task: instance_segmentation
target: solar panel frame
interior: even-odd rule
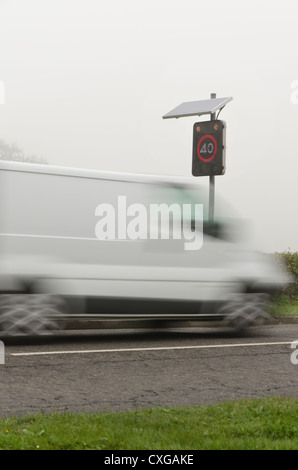
[[[229,102],[234,98],[231,97],[226,97],[222,98],[216,98],[205,100],[196,101],[190,102],[185,102],[181,104],[163,116],[163,119],[187,117],[190,116],[199,116],[207,114],[211,114],[222,108]]]

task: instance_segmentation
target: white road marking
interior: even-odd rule
[[[255,347],[266,346],[287,345],[291,345],[293,342],[264,342],[260,343],[246,343],[224,344],[207,345],[187,346],[154,347],[134,348],[107,349],[87,350],[77,350],[47,351],[29,352],[11,353],[10,356],[37,356],[48,355],[81,354],[111,353],[135,352],[150,351],[169,351],[174,350],[207,349],[213,349],[243,347]]]

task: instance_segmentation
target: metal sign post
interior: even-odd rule
[[[209,223],[212,223],[214,219],[214,214],[215,194],[215,175],[210,175],[209,178],[209,210],[208,217]],[[211,113],[211,121],[215,120],[215,113]],[[216,99],[216,95],[215,93],[211,93],[211,99]]]

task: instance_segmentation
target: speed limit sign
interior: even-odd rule
[[[225,121],[212,120],[210,121],[195,123],[193,131],[193,151],[192,172],[193,176],[223,175],[225,171]]]
[[[215,156],[217,152],[217,143],[215,138],[211,135],[206,134],[208,135],[203,135],[200,140],[197,147],[197,152],[199,157],[202,161],[207,162],[211,161]]]

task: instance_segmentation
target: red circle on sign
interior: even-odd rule
[[[205,135],[203,136],[202,136],[197,146],[197,153],[200,159],[204,162],[208,162],[212,160],[215,156],[217,151],[217,143],[215,139],[212,135]],[[210,158],[204,158],[200,153],[200,146],[203,140],[207,138],[209,138],[213,141],[214,145],[214,151]]]

